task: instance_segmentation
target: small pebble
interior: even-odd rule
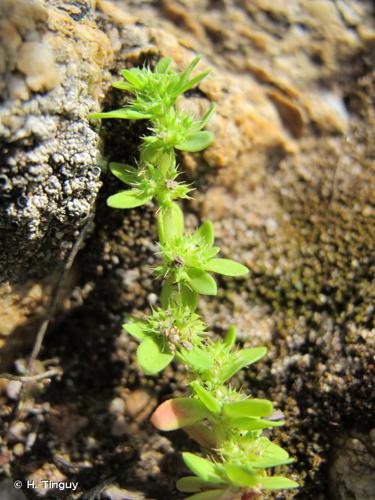
[[[111,402],[109,408],[110,413],[115,414],[123,414],[125,411],[125,402],[120,398],[114,398]]]
[[[22,384],[18,381],[12,380],[7,384],[6,389],[6,393],[8,398],[14,400],[18,398],[21,388]]]
[[[25,446],[21,443],[18,443],[14,446],[13,451],[14,455],[18,456],[22,456],[24,454],[25,450]]]

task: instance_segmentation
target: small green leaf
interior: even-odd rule
[[[178,204],[173,201],[171,204],[165,207],[161,207],[159,213],[157,217],[158,231],[159,239],[162,245],[168,243],[172,243],[178,238],[182,236],[184,231],[184,216],[182,211]]]
[[[135,182],[138,178],[138,172],[136,168],[128,165],[114,162],[110,162],[109,166],[111,173],[123,182],[130,185]]]
[[[260,482],[263,489],[270,490],[288,489],[295,488],[299,487],[298,483],[285,477],[281,476],[273,476],[271,477],[263,477]]]
[[[218,484],[223,484],[224,482],[221,476],[219,466],[208,460],[188,452],[184,452],[186,453],[182,453],[183,459],[187,467],[197,476],[203,480],[211,483]]]
[[[182,304],[188,306],[191,311],[195,311],[197,307],[198,303],[198,293],[182,283],[180,285],[180,291]]]
[[[228,351],[234,346],[236,338],[237,331],[236,327],[232,325],[233,326],[230,326],[227,332],[223,341],[223,343],[227,349]]]
[[[134,68],[129,70],[125,69],[121,71],[122,76],[134,87],[137,89],[141,88],[143,85],[142,71],[138,68]]]
[[[185,500],[223,500],[227,497],[225,497],[226,491],[223,489],[213,489],[211,490],[195,494],[186,498]]]
[[[207,408],[210,412],[216,414],[220,413],[222,405],[218,399],[217,399],[206,389],[197,381],[195,381],[190,384],[193,388],[195,392],[200,400]]]
[[[176,155],[175,151],[171,148],[172,149],[165,150],[161,152],[158,162],[159,164],[158,168],[160,172],[163,179],[167,179],[171,177],[171,176],[175,170],[176,164]]]
[[[194,398],[175,398],[160,404],[151,417],[151,421],[156,428],[163,431],[169,431],[174,430],[191,425],[207,417],[209,413],[203,403]]]
[[[212,487],[212,483],[205,481],[195,476],[188,476],[180,479],[176,482],[176,486],[179,491],[187,493],[198,492],[207,487]]]
[[[190,311],[195,311],[198,303],[198,296],[197,291],[193,290],[183,283],[177,284],[179,285],[174,285],[171,279],[167,278],[164,282],[162,287],[161,294],[161,303],[163,308],[165,309],[176,304],[178,304],[189,307]]]
[[[195,233],[195,237],[204,243],[208,246],[212,246],[214,242],[214,227],[211,221],[207,220],[203,222],[203,223],[197,230]]]
[[[179,94],[181,94],[185,92],[191,88],[196,85],[206,77],[210,72],[211,71],[207,70],[200,73],[196,76],[187,82],[183,86],[179,88]]]
[[[162,74],[168,73],[167,72],[168,70],[173,61],[173,59],[169,57],[164,57],[160,59],[156,65],[155,70],[155,72]]]
[[[262,430],[268,428],[278,427],[284,425],[284,421],[278,421],[278,422],[266,420],[261,419],[253,417],[241,417],[243,418],[238,418],[232,421],[231,425],[235,428],[245,431],[253,431]]]
[[[200,131],[192,134],[186,137],[185,141],[179,144],[175,145],[176,149],[189,152],[197,152],[202,150],[208,147],[213,141],[213,136],[211,132],[205,131]]]
[[[147,195],[147,196],[137,189],[130,189],[132,190],[123,191],[115,194],[107,198],[107,205],[113,208],[128,209],[137,207],[145,204],[150,201],[151,197]]]
[[[95,113],[89,114],[88,117],[90,119],[117,119],[115,118],[124,119],[138,120],[141,119],[148,119],[153,116],[150,114],[142,113],[132,109],[126,108],[115,110],[107,112]]]
[[[167,352],[163,352],[162,348],[159,342],[154,339],[149,337],[140,344],[137,350],[137,359],[138,363],[145,373],[149,375],[153,375],[159,372],[165,368],[172,360],[174,356],[173,354]]]
[[[216,110],[216,106],[212,104],[206,114],[202,117],[202,119],[200,123],[200,128],[202,129],[206,126],[208,122],[212,117]]]
[[[189,281],[193,289],[198,293],[206,295],[216,295],[217,291],[217,286],[215,280],[206,272],[200,269],[191,268],[187,270],[187,274],[189,278]]]
[[[212,367],[213,361],[210,355],[206,352],[198,348],[194,348],[190,351],[185,349],[181,350],[180,354],[183,358],[185,362],[191,366],[194,371],[198,372],[202,372],[209,371]]]
[[[220,251],[220,248],[216,246],[212,246],[212,247],[206,250],[205,254],[207,258],[207,259],[211,259],[217,255]]]
[[[205,267],[206,270],[228,276],[236,277],[248,274],[249,271],[247,267],[230,259],[220,258],[212,258]]]
[[[224,404],[224,411],[227,416],[235,418],[240,417],[247,417],[251,416],[258,417],[263,417],[267,416],[271,414],[273,409],[272,404],[270,401],[263,399],[247,399],[249,400],[239,401]]]
[[[131,335],[137,339],[143,341],[146,337],[145,333],[146,327],[146,325],[144,321],[134,319],[130,322],[123,325],[123,328]]]
[[[253,463],[253,467],[259,469],[271,468],[284,465],[290,464],[294,462],[294,459],[288,458],[290,459],[269,458],[257,458]]]
[[[254,348],[244,349],[233,353],[228,356],[227,361],[219,372],[218,377],[221,383],[223,383],[230,378],[236,373],[240,370],[249,365],[259,360],[265,355],[267,351],[267,347],[258,347]]]
[[[232,463],[227,463],[225,466],[225,471],[231,483],[236,486],[248,488],[256,486],[257,482],[257,476],[253,473],[249,472],[245,467]]]
[[[117,82],[113,82],[112,85],[113,87],[121,90],[125,90],[131,92],[134,90],[133,86],[125,82],[121,81],[115,81]]]
[[[254,467],[260,468],[273,467],[290,463],[294,461],[294,460],[290,458],[288,452],[278,445],[272,442],[267,438],[263,436],[258,438],[259,455],[254,461]]]
[[[201,59],[201,55],[197,55],[191,62],[186,70],[182,71],[180,77],[180,82],[183,83],[187,82],[190,77],[190,76],[194,69],[197,65]]]
[[[171,280],[167,278],[164,282],[162,286],[160,299],[163,310],[169,308],[172,304],[172,299],[174,291],[174,288]]]

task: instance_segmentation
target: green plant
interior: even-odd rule
[[[109,165],[112,173],[131,188],[108,197],[108,206],[129,210],[154,200],[157,206],[157,218],[161,263],[155,269],[156,275],[163,280],[160,304],[145,320],[133,319],[124,324],[125,330],[140,342],[137,352],[138,363],[145,373],[152,375],[161,371],[174,359],[185,365],[190,395],[165,401],[156,409],[151,420],[158,429],[166,431],[182,428],[205,449],[209,459],[187,452],[182,455],[185,463],[194,475],[180,479],[176,485],[180,491],[194,494],[188,498],[194,500],[255,498],[260,491],[295,488],[298,484],[285,477],[268,475],[266,470],[292,461],[286,451],[261,434],[263,430],[280,426],[284,422],[275,420],[271,401],[251,398],[243,392],[234,389],[227,383],[237,372],[262,358],[266,353],[266,348],[239,349],[235,345],[236,328],[231,327],[222,341],[214,341],[206,335],[205,324],[196,312],[199,294],[214,295],[218,292],[213,273],[236,277],[247,275],[247,267],[232,260],[216,257],[220,249],[214,245],[214,230],[211,221],[205,221],[192,235],[185,232],[183,212],[175,200],[189,197],[191,187],[178,179],[179,175],[176,159],[176,150],[193,152],[202,150],[212,143],[212,133],[202,130],[215,110],[212,106],[201,120],[181,112],[176,104],[177,97],[201,81],[208,73],[204,72],[190,78],[200,58],[196,57],[185,71],[177,73],[170,69],[172,62],[170,58],[160,59],[153,72],[147,67],[124,70],[122,74],[126,81],[115,83],[115,87],[132,93],[134,97],[127,107],[105,113],[92,113],[91,118],[116,118],[136,120],[141,119],[149,120],[149,134],[143,137],[138,168],[116,162]]]

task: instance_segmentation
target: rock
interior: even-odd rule
[[[109,409],[110,413],[111,413],[115,415],[120,415],[124,413],[126,408],[125,402],[121,398],[117,397],[118,398],[115,398],[111,401]]]
[[[15,338],[6,347],[6,353],[30,342],[27,332],[36,329],[36,322],[44,312],[50,288],[57,278],[51,270],[63,262],[92,210],[100,184],[100,170],[97,159],[98,137],[89,124],[86,114],[96,106],[94,99],[107,75],[106,70],[113,54],[107,36],[87,17],[79,23],[61,7],[41,3],[35,0],[4,0],[0,6],[0,29],[4,66],[0,67],[1,92],[3,99],[0,105],[1,172],[0,185],[0,228],[2,236],[0,243],[0,282],[9,281],[0,290],[0,313],[5,312],[7,321],[0,327],[0,335],[16,332]],[[3,366],[8,366],[11,357],[3,352]],[[35,300],[35,290],[41,291],[39,297]],[[81,4],[88,6],[88,1]]]
[[[344,500],[350,498],[357,500],[366,500],[375,496],[375,441],[372,437],[374,433],[374,429],[369,435],[363,433],[359,434],[354,433],[340,434],[334,441],[330,468],[331,490],[332,498],[339,500]]]
[[[54,57],[51,48],[44,44],[39,42],[24,42],[20,48],[17,57],[17,67],[22,73],[26,75],[26,82],[32,91],[38,92],[55,88],[59,84],[59,79]]]
[[[13,454],[17,457],[18,457],[22,456],[25,452],[25,447],[23,443],[17,443],[13,448]]]
[[[103,500],[141,500],[145,499],[144,495],[140,492],[136,492],[132,491],[113,485],[106,487],[102,493],[100,498]]]
[[[126,412],[134,421],[138,423],[142,423],[151,413],[156,406],[156,401],[154,397],[147,391],[140,389],[131,392],[126,395]]]
[[[17,400],[21,389],[22,384],[18,381],[13,380],[8,382],[5,388],[6,395],[7,395],[9,399],[13,400]]]
[[[9,433],[11,437],[11,441],[16,442],[22,442],[25,440],[25,436],[27,431],[27,427],[25,423],[23,422],[16,422],[9,428]]]

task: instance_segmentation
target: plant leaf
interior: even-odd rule
[[[153,375],[159,372],[165,368],[172,360],[174,356],[173,354],[167,352],[163,352],[160,343],[153,338],[149,337],[138,346],[137,353],[137,359],[139,366],[143,369],[145,373],[149,375]]]
[[[242,417],[234,420],[231,424],[234,427],[244,431],[253,431],[262,430],[268,428],[278,427],[284,425],[283,421],[276,422],[253,417]]]
[[[217,286],[215,280],[206,272],[200,269],[191,268],[187,270],[187,274],[189,278],[189,281],[193,289],[198,293],[206,295],[216,295],[217,291]]]
[[[214,227],[211,221],[207,220],[205,220],[197,230],[195,233],[195,237],[206,244],[208,246],[212,246],[214,242]]]
[[[123,191],[115,194],[107,198],[107,205],[113,208],[128,209],[138,207],[145,204],[151,200],[151,196],[145,195],[137,189],[130,189],[132,190]]]
[[[192,425],[188,425],[187,427],[184,427],[184,430],[189,437],[195,441],[204,448],[212,449],[217,447],[217,441],[215,432],[213,429],[209,429],[205,424],[203,420]]]
[[[173,59],[169,57],[164,57],[160,59],[156,65],[155,70],[155,72],[163,74],[167,72],[169,68],[173,61]]]
[[[195,311],[197,307],[198,303],[198,293],[182,283],[180,285],[180,292],[182,304],[183,305],[188,306],[191,311]]]
[[[194,476],[188,476],[179,479],[176,483],[176,486],[179,491],[187,493],[198,492],[202,490],[203,488],[212,487],[212,483],[204,481],[198,477]]]
[[[236,327],[232,325],[228,329],[224,339],[223,342],[228,351],[234,346],[236,338],[237,331]]]
[[[175,145],[176,149],[189,152],[197,152],[202,150],[208,147],[213,141],[213,136],[211,132],[207,131],[198,131],[186,137],[186,139],[182,143]]]
[[[206,77],[210,72],[209,70],[205,70],[197,75],[187,82],[181,87],[179,89],[179,94],[181,94],[185,92],[191,88],[196,85]]]
[[[201,59],[202,56],[201,55],[197,55],[191,62],[187,68],[180,74],[180,83],[184,83],[188,81],[192,72],[197,65]]]
[[[122,90],[124,90],[130,92],[134,91],[133,90],[133,88],[129,83],[121,81],[116,81],[116,82],[111,83],[112,87]]]
[[[236,486],[241,487],[252,487],[256,486],[257,482],[257,478],[255,474],[248,471],[245,467],[232,463],[227,463],[225,466],[225,471],[231,483]]]
[[[294,460],[290,458],[290,457],[287,451],[278,445],[272,442],[267,438],[262,436],[258,438],[259,451],[260,452],[258,457],[254,461],[253,466],[258,468],[273,467],[293,462]]]
[[[166,243],[171,243],[183,235],[184,229],[184,216],[182,211],[178,204],[173,202],[168,206],[161,208],[157,217],[158,231],[159,239],[162,245]]]
[[[249,400],[239,401],[224,404],[223,408],[226,415],[233,418],[254,416],[255,417],[263,417],[267,416],[271,414],[273,409],[272,404],[270,401],[263,399],[247,399]]]
[[[206,250],[206,253],[207,259],[211,259],[217,255],[220,251],[220,248],[216,246],[212,246],[212,247]]]
[[[133,68],[129,70],[127,69],[121,70],[121,73],[124,78],[134,87],[138,89],[142,87],[143,85],[142,71],[138,68]]]
[[[299,487],[298,483],[285,477],[281,476],[273,476],[271,477],[263,477],[260,482],[263,489],[269,490],[288,489],[295,488]]]
[[[217,442],[216,435],[214,430],[209,428],[202,422],[198,422],[190,426],[184,427],[184,431],[188,434],[188,436],[197,442],[201,446],[205,448],[211,449],[217,447]]]
[[[122,108],[117,110],[114,110],[107,112],[92,113],[88,115],[88,119],[113,119],[117,118],[122,119],[138,120],[143,119],[150,119],[153,115],[140,112],[132,109],[126,108]]]
[[[200,122],[200,128],[202,129],[206,126],[208,122],[212,117],[216,110],[216,106],[213,104],[212,104],[207,112],[202,118]]]
[[[257,458],[255,462],[252,464],[254,468],[261,469],[277,467],[278,466],[290,464],[294,462],[294,459],[291,458],[282,460],[283,459],[261,458]]]
[[[148,337],[145,334],[146,325],[144,321],[134,319],[130,322],[124,324],[123,327],[128,333],[137,339],[142,341]]]
[[[223,484],[224,482],[221,476],[219,466],[208,460],[188,452],[182,453],[183,459],[187,467],[196,475],[203,480],[211,483],[218,484]]]
[[[174,430],[191,425],[200,420],[207,417],[209,413],[204,405],[199,400],[191,398],[174,398],[166,401],[160,405],[158,407],[151,416],[151,421],[156,428],[163,431],[169,431]]]
[[[210,412],[216,414],[220,413],[222,405],[218,399],[217,399],[206,389],[197,381],[193,381],[190,385],[192,386],[199,399],[206,407]]]
[[[172,297],[174,292],[174,288],[171,280],[167,278],[163,283],[161,291],[160,301],[163,309],[166,309],[172,305]]]
[[[138,172],[136,168],[129,165],[114,162],[110,162],[109,166],[111,173],[123,182],[130,185],[135,182],[138,178]]]
[[[213,361],[210,355],[206,352],[201,349],[196,347],[189,351],[185,349],[181,350],[180,354],[183,358],[185,362],[191,366],[194,371],[199,372],[209,371],[213,365]]]
[[[263,357],[267,352],[267,347],[257,347],[255,348],[243,349],[237,352],[232,353],[228,356],[228,360],[220,371],[218,377],[221,383],[223,383],[230,378],[236,373],[243,368],[257,361]]]
[[[230,259],[220,258],[212,258],[205,267],[206,270],[228,276],[236,277],[245,275],[249,272],[248,268],[241,264]]]
[[[181,305],[189,307],[190,311],[195,311],[198,303],[198,296],[197,291],[193,290],[183,283],[180,283],[178,286],[173,284],[172,280],[167,278],[164,282],[162,287],[161,294],[161,306],[165,309],[171,306],[176,302],[181,303]]]

